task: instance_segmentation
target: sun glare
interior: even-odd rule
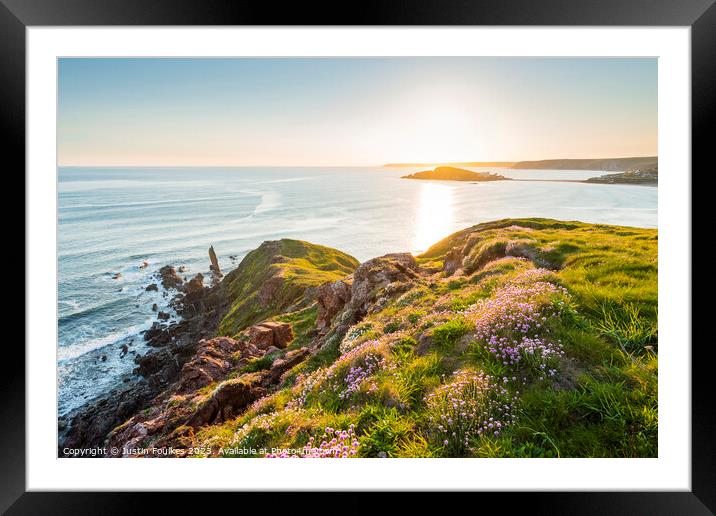
[[[430,183],[420,185],[420,196],[417,208],[415,233],[412,245],[413,254],[417,254],[425,251],[432,245],[449,234],[452,225],[454,213],[453,200],[453,188],[448,186]]]

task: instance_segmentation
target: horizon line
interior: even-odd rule
[[[299,165],[277,164],[226,164],[222,165],[210,164],[193,164],[189,165],[181,164],[67,164],[56,163],[57,168],[85,168],[89,167],[100,168],[194,168],[198,167],[207,168],[241,168],[245,167],[262,168],[299,168],[303,167],[322,168],[338,167],[345,168],[357,168],[361,167],[380,168],[385,168],[393,166],[418,166],[441,165],[462,164],[467,167],[469,163],[508,163],[515,164],[523,162],[538,162],[564,160],[585,160],[636,159],[658,158],[658,154],[643,156],[621,156],[577,158],[555,158],[512,160],[474,160],[419,162],[390,162],[378,164],[309,164]]]

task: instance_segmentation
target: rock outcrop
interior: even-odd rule
[[[317,314],[316,327],[319,335],[323,335],[327,333],[335,316],[342,311],[345,306],[351,299],[351,285],[350,281],[344,280],[339,280],[334,282],[324,283],[318,287],[316,296],[317,306]]]
[[[186,425],[195,428],[211,423],[219,423],[234,417],[250,404],[266,394],[266,389],[260,385],[264,374],[245,375],[239,378],[228,380],[221,383],[208,399],[201,403],[194,414],[186,421]]]
[[[232,355],[241,349],[240,342],[227,337],[219,337],[213,339],[200,341],[195,356],[182,367],[176,389],[177,393],[183,394],[197,390],[223,378],[232,370]],[[259,356],[258,350],[254,353],[249,353],[253,356]]]
[[[210,258],[210,269],[212,276],[212,284],[214,285],[218,283],[222,279],[223,275],[220,269],[217,256],[214,249],[212,244],[209,249],[208,253]]]
[[[392,295],[405,290],[414,282],[420,278],[420,270],[414,257],[408,253],[393,253],[369,260],[360,265],[353,274],[353,280],[351,290],[350,310],[354,313],[353,320],[359,318],[372,311],[379,304],[383,294]],[[383,292],[386,288],[390,292]]]
[[[310,353],[309,348],[302,348],[290,351],[284,356],[275,360],[272,365],[268,375],[269,383],[277,383],[280,379],[282,375],[306,359]],[[264,379],[264,384],[266,384],[266,379]]]
[[[204,278],[201,273],[197,273],[194,277],[185,284],[183,288],[184,296],[182,300],[183,305],[186,306],[196,305],[205,296],[206,292],[203,282]]]

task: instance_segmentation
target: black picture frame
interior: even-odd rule
[[[364,1],[352,3],[280,3],[249,1],[151,0],[0,0],[0,121],[4,135],[6,160],[11,156],[17,170],[25,167],[25,29],[30,26],[195,25],[426,25],[639,26],[691,26],[692,64],[692,170],[708,173],[707,163],[714,126],[714,92],[716,88],[716,7],[713,0],[476,0]],[[716,423],[708,380],[712,374],[708,353],[713,341],[692,339],[692,491],[688,492],[548,493],[478,493],[480,511],[505,506],[505,499],[527,505],[531,514],[712,514],[716,511]],[[0,406],[0,442],[6,445],[0,456],[0,509],[10,514],[122,514],[138,512],[161,496],[162,512],[192,512],[197,506],[203,509],[236,494],[197,496],[174,493],[168,496],[146,493],[90,493],[26,492],[25,433],[25,353],[19,345],[8,341],[3,352],[6,366],[0,376],[2,402]],[[296,495],[271,494],[271,505],[291,510],[296,504]],[[348,508],[366,504],[361,494],[353,493],[342,496],[341,506]]]

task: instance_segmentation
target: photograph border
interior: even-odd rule
[[[552,0],[536,4],[524,1],[494,2],[421,2],[418,8],[410,8],[404,3],[361,3],[360,13],[326,9],[319,3],[272,10],[268,4],[219,2],[210,4],[189,1],[121,2],[0,0],[0,66],[3,84],[0,95],[7,147],[15,158],[14,166],[25,168],[25,30],[29,26],[78,25],[362,25],[551,25],[584,26],[591,25],[690,26],[692,39],[692,169],[703,163],[705,168],[709,129],[713,129],[713,96],[716,72],[713,50],[716,46],[716,8],[711,1],[696,0],[684,2],[646,1],[563,2]],[[708,386],[708,340],[702,348],[695,344],[692,350],[692,490],[688,493],[533,493],[516,495],[535,512],[597,514],[710,514],[716,506],[716,474],[713,435],[716,428]],[[5,443],[14,443],[3,452],[0,511],[10,507],[9,515],[44,512],[51,506],[53,513],[121,513],[133,505],[131,497],[154,498],[155,494],[105,493],[28,493],[25,488],[25,367],[25,356],[18,346],[8,346],[6,360],[17,367],[7,367],[2,377],[2,399],[0,414],[6,423],[1,430]],[[204,508],[208,500],[171,493],[171,497],[187,511],[193,503]],[[499,502],[500,494],[480,493],[481,510]],[[348,507],[351,498],[342,500]]]

